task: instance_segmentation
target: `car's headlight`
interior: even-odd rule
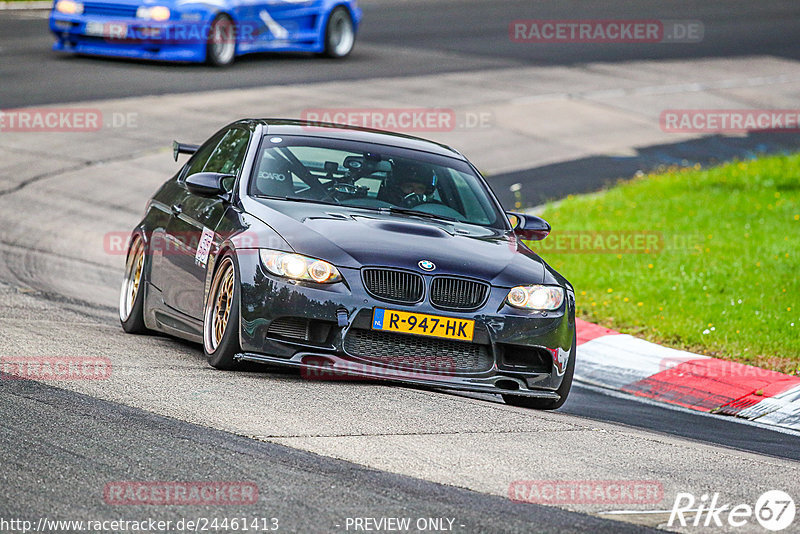
[[[170,17],[170,11],[167,7],[161,6],[154,6],[150,7],[142,6],[137,9],[136,18],[158,21],[167,21]]]
[[[310,281],[318,283],[331,283],[341,281],[341,276],[335,266],[326,261],[307,257],[298,254],[266,249],[260,249],[260,256],[263,266],[272,274],[297,280]]]
[[[556,286],[533,285],[531,286],[519,286],[515,287],[510,290],[506,299],[507,303],[515,308],[537,310],[555,310],[561,307],[564,300],[564,292],[563,288]]]
[[[56,4],[55,8],[59,13],[68,14],[73,14],[78,15],[83,13],[84,7],[81,2],[77,2],[73,0],[59,0]]]

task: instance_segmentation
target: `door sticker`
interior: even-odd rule
[[[196,264],[202,267],[206,267],[207,262],[213,241],[214,232],[204,226],[197,248],[195,259]]]

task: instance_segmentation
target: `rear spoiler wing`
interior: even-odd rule
[[[177,161],[179,154],[193,154],[199,149],[199,145],[186,144],[180,143],[177,141],[173,141],[173,154],[175,161]]]

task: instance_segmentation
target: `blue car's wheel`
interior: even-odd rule
[[[355,40],[355,31],[352,18],[346,8],[339,6],[332,11],[326,26],[324,56],[332,58],[343,58],[350,54],[354,46]]]
[[[236,47],[236,28],[234,23],[229,16],[222,14],[216,17],[211,25],[208,37],[207,50],[207,61],[210,65],[217,66],[226,66],[231,64],[234,60]]]

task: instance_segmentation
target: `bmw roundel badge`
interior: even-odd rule
[[[436,269],[436,267],[434,263],[428,260],[422,260],[418,262],[418,265],[422,270],[427,271],[432,271]]]

